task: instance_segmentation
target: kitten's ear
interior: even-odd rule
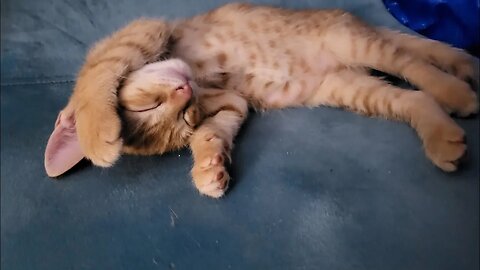
[[[85,157],[80,147],[75,126],[74,114],[67,115],[64,111],[60,112],[56,121],[54,130],[50,136],[46,147],[44,164],[48,176],[52,177],[56,177],[66,172]]]

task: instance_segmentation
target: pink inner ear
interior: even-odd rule
[[[59,176],[67,171],[84,158],[84,155],[79,144],[75,126],[75,120],[71,117],[67,117],[61,111],[56,122],[54,130],[48,141],[45,153],[45,168],[48,176],[53,177]]]

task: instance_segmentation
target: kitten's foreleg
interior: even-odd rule
[[[214,90],[217,94],[204,97],[202,102],[205,112],[211,117],[206,118],[200,127],[195,131],[190,140],[190,145],[194,160],[194,164],[191,172],[194,183],[200,193],[204,194],[211,197],[218,198],[222,196],[228,187],[230,177],[225,167],[225,162],[230,161],[230,152],[233,146],[233,140],[240,126],[246,117],[248,112],[248,105],[245,99],[234,92],[218,90]]]
[[[74,113],[80,146],[86,157],[96,165],[106,167],[110,166],[119,158],[123,144],[120,136],[121,122],[117,112],[118,103],[117,98],[117,89],[120,83],[128,73],[141,67],[148,62],[155,61],[161,53],[165,51],[169,35],[169,27],[161,20],[145,20],[141,19],[134,22],[95,45],[87,56],[85,63],[78,76],[74,92],[65,111]]]
[[[466,148],[464,140],[464,132],[439,106],[430,96],[420,91],[410,91],[395,87],[379,79],[347,69],[339,72],[327,75],[317,92],[305,103],[310,106],[325,105],[336,107],[342,107],[368,115],[403,121],[409,123],[417,132],[423,143],[426,154],[435,165],[446,171],[453,171],[457,169],[459,159],[464,155]]]

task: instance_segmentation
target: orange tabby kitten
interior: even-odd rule
[[[455,171],[466,149],[463,130],[448,116],[447,111],[465,117],[478,111],[478,101],[476,95],[464,80],[475,77],[470,57],[463,52],[438,42],[382,29],[372,28],[343,10],[312,10],[298,11],[246,4],[229,4],[204,14],[182,21],[168,22],[160,20],[138,20],[97,44],[90,52],[80,73],[70,102],[60,114],[46,151],[45,164],[49,176],[60,175],[85,156],[98,166],[109,167],[117,160],[122,152],[137,154],[157,154],[190,145],[194,160],[192,175],[195,185],[201,193],[213,197],[221,197],[228,186],[229,177],[224,165],[229,160],[233,140],[250,107],[260,110],[298,106],[312,107],[322,105],[346,108],[366,115],[406,121],[417,131],[423,143],[427,157],[443,171]],[[369,67],[405,78],[423,91],[403,90],[367,73]]]

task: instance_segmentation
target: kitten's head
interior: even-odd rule
[[[200,120],[200,111],[197,105],[192,82],[192,71],[186,63],[178,59],[171,59],[150,64],[130,74],[119,91],[119,112],[123,122],[122,135],[124,142],[124,151],[128,153],[145,154],[161,153],[179,148],[187,144],[189,137]]]
[[[136,71],[132,72],[124,82],[118,93],[119,113],[123,122],[122,133],[123,143],[123,151],[127,153],[144,154],[155,154],[177,149],[187,144],[190,135],[203,118],[200,108],[197,104],[194,93],[191,70],[185,62],[176,59],[172,59],[147,65]],[[59,176],[71,168],[83,158],[84,154],[80,146],[76,128],[75,107],[67,105],[58,115],[54,130],[50,136],[45,152],[45,168],[49,176],[54,177]]]

